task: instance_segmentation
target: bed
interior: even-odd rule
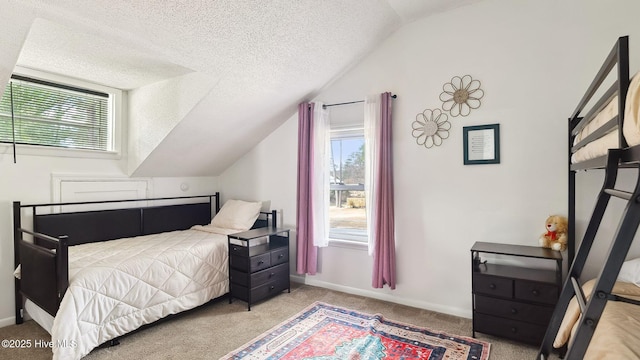
[[[24,308],[29,315],[52,335],[54,359],[79,359],[98,346],[160,319],[191,309],[223,296],[228,292],[228,260],[227,235],[252,228],[276,225],[275,212],[260,212],[261,202],[246,202],[229,199],[220,210],[218,193],[207,196],[78,203],[25,205],[14,202],[14,244],[16,267],[16,323],[22,323]],[[111,205],[134,205],[117,209],[82,211],[63,211],[66,207]],[[22,227],[22,217],[29,217],[33,225],[30,231]]]
[[[596,360],[607,359],[635,359],[640,358],[640,345],[638,341],[640,334],[640,309],[637,305],[621,301],[611,301],[607,305],[596,328],[584,358]],[[578,325],[580,310],[577,300],[573,298],[570,303],[554,342],[553,347],[561,349],[568,344]],[[611,293],[633,300],[640,301],[640,287],[633,283],[621,281],[616,281]],[[585,293],[591,294],[595,283],[595,279],[591,279],[582,286]]]
[[[640,274],[640,262],[630,270],[625,259],[640,223],[640,176],[634,191],[615,189],[618,171],[622,168],[640,168],[640,75],[629,76],[629,52],[628,37],[624,36],[618,39],[570,118],[568,128],[569,160],[569,223],[567,256],[570,267],[556,306],[539,351],[537,359],[548,359],[551,353],[556,352],[568,359],[640,359],[640,282],[632,279]],[[603,216],[611,197],[627,200],[627,204],[597,278],[581,283],[581,275]],[[576,171],[593,169],[605,169],[604,182],[577,253],[575,252],[576,196]],[[603,85],[611,75],[615,78],[609,87]],[[600,97],[593,101],[596,93],[601,93]],[[632,276],[621,276],[628,273]]]

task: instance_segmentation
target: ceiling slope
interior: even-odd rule
[[[264,1],[220,0],[215,1],[91,0],[22,0],[10,2],[47,21],[36,21],[18,60],[19,65],[86,79],[103,84],[129,90],[129,173],[134,176],[193,176],[218,175],[294,113],[298,102],[311,98],[325,86],[353,65],[396,29],[413,20],[479,0],[330,0],[316,1],[278,0]],[[58,46],[50,46],[55,40],[63,42]],[[65,61],[47,61],[47,56]]]

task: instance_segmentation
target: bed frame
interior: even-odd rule
[[[127,200],[57,203],[24,205],[19,202],[13,202],[14,228],[14,257],[15,267],[21,266],[21,279],[15,279],[15,309],[16,325],[23,322],[23,302],[27,298],[53,316],[55,316],[69,283],[68,274],[68,247],[81,244],[187,229],[195,225],[206,225],[212,220],[212,208],[217,213],[220,208],[220,194],[210,195]],[[143,206],[94,211],[52,212],[65,206],[97,206],[121,203],[148,203]],[[262,218],[257,219],[253,227],[265,227],[277,223],[275,210],[271,212],[261,212]],[[22,217],[24,209],[30,209],[33,223],[32,230],[27,230],[22,227]],[[189,202],[184,204],[158,205],[160,201]],[[25,240],[25,235],[32,238]],[[45,210],[50,213],[42,214]]]
[[[573,113],[569,119],[569,204],[568,261],[570,268],[556,307],[542,343],[537,358],[541,360],[547,359],[552,350],[552,345],[559,329],[570,300],[575,296],[580,307],[582,315],[572,341],[566,349],[566,358],[570,360],[583,358],[607,301],[622,301],[640,305],[637,301],[611,294],[612,289],[640,223],[640,175],[635,188],[632,192],[614,189],[619,168],[631,168],[640,169],[640,145],[629,147],[623,134],[626,95],[629,87],[629,55],[628,36],[619,38]],[[587,300],[581,288],[579,281],[594,240],[611,196],[628,201],[603,265],[597,278],[591,298]],[[605,169],[605,179],[583,239],[574,259],[575,245],[575,229],[576,171],[589,169]],[[571,164],[571,155],[583,146],[618,128],[618,148],[609,150],[607,155],[575,164]],[[612,99],[618,94],[618,115],[574,146],[574,138]],[[616,68],[616,81],[607,89],[602,88],[602,84],[614,67]],[[583,117],[582,112],[599,89],[605,92]]]

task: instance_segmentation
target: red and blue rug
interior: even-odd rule
[[[222,358],[229,359],[263,360],[270,359],[312,360],[373,359],[488,360],[490,347],[489,343],[471,338],[447,334],[408,324],[388,320],[379,315],[372,315],[318,302],[316,302],[305,310]]]

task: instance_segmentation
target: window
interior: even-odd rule
[[[331,130],[331,156],[329,172],[330,176],[329,197],[329,236],[333,239],[337,239],[367,242],[366,210],[364,186],[365,180],[365,163],[364,152],[365,142],[363,128],[346,130]]]
[[[117,143],[115,138],[116,110],[115,102],[121,97],[120,91],[95,85],[83,83],[78,87],[78,80],[67,83],[46,79],[42,76],[26,76],[14,74],[6,87],[0,102],[0,143],[14,143],[18,144],[70,149],[91,150],[103,152],[117,152]]]

